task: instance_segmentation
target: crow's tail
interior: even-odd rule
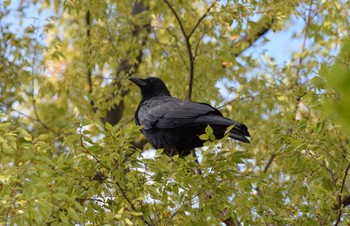
[[[247,143],[250,143],[250,141],[247,137],[251,136],[250,135],[248,131],[248,127],[243,124],[239,123],[236,122],[234,126],[230,131],[228,136],[236,140]]]

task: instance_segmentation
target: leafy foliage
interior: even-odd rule
[[[218,225],[222,222],[228,225],[258,225],[263,224],[282,225],[349,224],[350,186],[349,122],[350,102],[349,37],[350,23],[348,15],[350,6],[348,1],[179,1],[102,1],[42,1],[32,2],[4,1],[0,6],[0,223],[7,225],[77,224],[86,225]],[[141,94],[125,79],[131,75],[142,77],[159,76],[165,81],[174,96],[210,103],[219,108],[225,116],[243,122],[249,127],[252,138],[250,145],[236,143],[228,139],[216,140],[209,126],[200,138],[206,140],[205,147],[196,151],[197,156],[167,158],[159,149],[153,155],[132,119]],[[293,48],[287,62],[280,62],[266,51],[267,45],[277,41],[272,36],[288,32],[297,25],[304,28],[290,35],[290,45],[301,44],[300,49]]]

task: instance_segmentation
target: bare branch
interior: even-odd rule
[[[120,102],[116,104],[110,109],[106,113],[102,119],[103,123],[108,122],[112,125],[115,125],[121,120],[124,107],[124,101],[123,97],[127,94],[129,90],[127,88],[123,87],[121,82],[123,78],[119,77],[123,73],[129,76],[133,75],[137,70],[142,61],[143,53],[142,48],[146,43],[147,39],[147,35],[140,32],[146,29],[150,33],[150,25],[148,24],[141,26],[137,24],[133,24],[133,29],[132,36],[138,38],[142,39],[142,45],[138,51],[135,62],[130,62],[130,56],[127,56],[119,61],[118,67],[116,71],[116,75],[112,84],[115,86],[115,89],[120,90],[119,94],[122,98]],[[140,1],[135,1],[133,5],[131,15],[135,16],[149,9],[145,6],[144,1]],[[105,101],[109,101],[115,98],[115,93]],[[109,34],[111,32],[108,30]]]
[[[34,117],[33,117],[22,112],[11,107],[9,107],[4,104],[0,103],[0,105],[5,106],[3,107],[8,108],[9,111],[11,111],[15,112],[20,115],[25,117],[31,120],[36,121],[41,124],[44,128],[52,132],[56,135],[59,136],[60,134],[54,130],[48,127],[45,123],[40,120],[41,119],[37,117],[37,114],[35,119]]]
[[[35,95],[34,82],[35,84],[35,75],[34,75],[36,59],[37,51],[34,51],[34,55],[32,65],[31,64],[32,69],[31,73],[32,77],[32,83],[31,81],[32,89],[30,95],[32,99],[32,104],[34,111],[35,117],[36,115],[37,120],[43,127],[57,135],[59,135],[59,133],[54,130],[46,125],[47,124],[43,122],[39,116],[39,114],[37,110]]]
[[[207,31],[205,31],[199,38],[195,47],[194,56],[195,59],[198,55],[198,51],[200,42],[201,42],[205,35]]]
[[[122,194],[122,195],[127,202],[128,202],[131,207],[133,211],[138,212],[135,206],[131,201],[126,194],[124,190],[119,183],[120,182],[116,182],[117,187],[118,187]],[[149,223],[145,218],[141,216],[141,220],[147,225],[151,225],[150,226],[154,224]]]
[[[233,45],[234,50],[235,54],[233,54],[237,57],[240,56],[243,52],[250,48],[257,40],[265,35],[271,28],[274,22],[274,20],[268,17],[262,17],[257,23],[260,28],[260,30],[256,31],[253,29],[248,30],[246,33],[247,35],[242,38]]]
[[[303,39],[301,52],[304,52],[305,50],[306,42],[308,34],[308,32],[311,20],[311,14],[312,10],[313,0],[311,0],[309,6],[308,16],[307,19],[306,23],[305,28]],[[303,60],[304,60],[305,57],[300,57],[299,60],[299,65],[301,65]],[[299,66],[298,68],[300,68]]]
[[[311,19],[311,14],[312,10],[313,0],[310,0],[309,9],[307,19],[303,36],[303,39],[302,43],[301,52],[303,52],[305,51],[307,36],[308,36],[308,32]],[[299,58],[299,63],[298,61],[299,66],[295,74],[298,76],[301,70],[302,67],[303,69],[302,64],[303,60],[307,57],[305,56],[303,56]],[[294,83],[296,85],[298,85],[298,79],[296,79]]]
[[[343,191],[345,186],[346,179],[348,175],[350,168],[350,163],[349,163],[346,169],[342,180],[342,184],[340,190],[340,194],[344,192]]]
[[[337,219],[334,225],[335,226],[336,226],[340,223],[341,219],[341,217],[343,213],[342,207],[344,206],[344,203],[342,199],[342,195],[345,185],[346,179],[348,175],[350,168],[350,163],[349,163],[346,169],[343,177],[342,182],[338,196],[338,204],[337,208],[338,210]]]
[[[185,30],[181,20],[177,13],[168,0],[163,0],[172,12],[176,19],[178,23],[183,36],[184,36],[186,46],[188,54],[189,62],[189,77],[188,92],[186,96],[187,101],[188,100],[191,100],[192,91],[194,72],[194,59],[192,49],[189,38],[190,38],[187,34]]]
[[[36,103],[35,99],[33,99],[33,105],[34,113],[38,122],[46,129],[52,132],[57,135],[59,135],[59,133],[54,130],[46,125],[40,118],[37,110]]]
[[[91,23],[90,10],[88,10],[86,14],[86,23],[87,29],[86,31],[89,53],[87,57],[87,77],[89,88],[89,93],[91,94],[93,90],[92,81],[92,74],[91,70],[90,59],[92,54],[91,43]],[[94,108],[94,103],[92,99],[91,103]]]
[[[268,170],[276,156],[275,154],[271,154],[270,158],[264,168],[263,173],[267,173]]]
[[[185,31],[184,27],[180,18],[175,10],[169,2],[168,0],[164,0],[164,1],[172,12],[176,19],[180,27],[182,33],[186,41],[188,38],[188,37]]]
[[[207,10],[197,22],[193,28],[192,29],[188,36],[188,39],[190,39],[193,34],[194,33],[196,29],[202,21],[209,13],[210,11],[215,5],[218,1],[219,0],[215,0],[209,7]]]
[[[182,34],[185,40],[185,43],[187,50],[189,62],[189,76],[188,91],[186,97],[187,100],[191,100],[192,91],[193,87],[194,71],[195,62],[195,58],[193,54],[192,47],[190,43],[190,39],[196,29],[203,20],[208,14],[211,9],[213,8],[217,1],[218,0],[215,0],[212,4],[202,16],[196,23],[189,34],[186,33],[184,26],[179,16],[168,0],[164,0],[164,1],[171,11],[175,17],[179,25]],[[197,43],[197,47],[195,48],[198,48],[199,43]]]
[[[185,66],[186,64],[186,60],[184,58],[180,48],[178,44],[176,44],[174,45],[177,50],[182,61]],[[176,35],[168,28],[166,29],[171,36],[178,42],[179,42],[179,41]]]
[[[331,123],[333,128],[334,128],[335,132],[339,142],[340,146],[341,149],[343,153],[342,156],[345,160],[346,158],[347,151],[345,146],[345,144],[344,146],[343,141],[339,132],[333,121],[334,120],[330,120]]]
[[[89,155],[94,158],[96,162],[103,166],[105,168],[109,170],[111,169],[103,163],[102,163],[100,159],[88,150],[86,146],[84,145],[82,131],[82,126],[81,126],[79,131],[80,135],[80,145],[83,149],[83,152]]]

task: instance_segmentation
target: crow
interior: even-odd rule
[[[213,129],[213,133],[216,139],[223,138],[228,127],[233,126],[229,133],[229,137],[242,142],[249,143],[251,142],[246,138],[250,136],[247,126],[224,117],[220,111],[206,103],[201,103],[184,100],[179,99],[171,96],[169,91],[164,83],[161,79],[155,77],[151,77],[144,79],[129,76],[129,80],[136,84],[141,89],[142,99],[135,113],[135,121],[136,125],[144,126],[141,130],[150,144],[156,149],[164,149],[164,153],[169,156],[173,156],[177,154],[181,157],[189,155],[194,148],[203,146],[205,141],[200,139],[199,136],[205,133],[205,128],[209,125]]]

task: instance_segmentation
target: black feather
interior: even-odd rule
[[[250,135],[246,126],[238,122],[223,117],[222,113],[208,104],[181,100],[170,96],[170,93],[164,83],[158,78],[151,77],[146,79],[130,78],[130,80],[140,87],[142,95],[142,99],[135,114],[135,121],[137,125],[143,125],[142,132],[155,149],[164,148],[165,153],[171,156],[177,154],[183,157],[189,154],[194,148],[203,146],[204,141],[199,139],[199,135],[204,134],[206,126],[209,125],[213,128],[213,133],[217,139],[222,139],[228,126],[234,126],[229,132],[229,137],[246,143],[250,143],[248,138]]]

